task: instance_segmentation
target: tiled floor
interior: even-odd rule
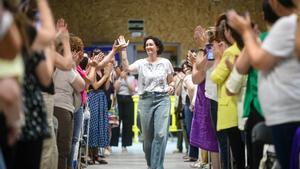
[[[88,168],[86,169],[147,169],[147,166],[144,158],[144,154],[142,150],[142,144],[140,143],[134,143],[132,147],[128,147],[128,153],[122,153],[121,148],[122,147],[114,147],[113,149],[113,153],[108,157],[105,159],[109,162],[108,163],[107,165],[94,165],[88,166]],[[171,153],[176,149],[176,139],[172,138],[170,139],[169,139],[166,151],[165,163],[164,167],[166,168],[164,169],[191,169],[189,166],[191,163],[184,162],[183,158],[184,154],[175,154]]]

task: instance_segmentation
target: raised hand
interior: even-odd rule
[[[98,56],[97,54],[96,56],[90,59],[89,61],[89,65],[93,67],[96,67],[99,62],[98,59],[99,61]]]
[[[105,55],[103,52],[100,52],[100,53],[93,57],[90,61],[89,65],[92,66],[97,66],[99,62],[100,63],[102,61]]]
[[[196,53],[192,52],[189,50],[187,55],[187,59],[188,65],[192,65],[191,66],[196,62]]]
[[[195,64],[196,62],[196,69],[200,70],[204,70],[205,69],[208,62],[207,55],[204,54],[204,52],[198,52],[198,55],[197,53]]]
[[[122,48],[126,48],[129,44],[129,40],[127,40],[127,43],[123,35],[120,35],[118,39],[117,40],[120,46],[121,44]]]
[[[227,12],[228,24],[240,34],[243,35],[247,30],[251,30],[251,21],[249,13],[246,13],[246,16],[244,17],[237,14],[235,10],[231,10]]]
[[[58,37],[59,35],[62,39],[63,40],[69,40],[69,33],[67,28],[67,24],[65,22],[63,18],[61,18],[57,21],[56,25],[56,29],[58,33]]]
[[[106,55],[102,52],[101,52],[97,55],[98,57],[98,62],[101,62],[105,56]]]
[[[58,31],[62,30],[60,29],[65,27],[65,25],[64,20],[65,19],[61,18],[57,20],[56,25],[56,30]]]
[[[207,31],[199,25],[199,26],[196,27],[194,31],[194,39],[197,45],[197,47],[200,47],[204,46],[208,39],[208,38],[205,31]]]
[[[129,44],[129,39],[126,43],[126,41],[123,35],[120,35],[118,39],[114,42],[113,49],[113,50],[117,51],[121,50],[126,49]]]

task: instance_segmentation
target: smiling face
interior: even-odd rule
[[[148,56],[158,55],[157,54],[158,48],[152,39],[148,39],[146,42],[145,47],[146,52]]]

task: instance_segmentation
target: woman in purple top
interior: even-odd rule
[[[202,149],[213,152],[218,152],[218,143],[217,139],[216,134],[212,126],[211,118],[210,113],[210,103],[208,99],[206,98],[205,93],[205,81],[201,82],[203,83],[198,84],[194,112],[193,116],[191,133],[190,140],[190,144],[191,144]]]
[[[193,67],[192,80],[194,84],[198,84],[196,93],[195,98],[193,119],[190,139],[190,143],[195,146],[199,147],[204,150],[212,152],[212,165],[214,169],[220,169],[219,152],[219,147],[216,132],[212,124],[211,111],[211,106],[210,101],[205,95],[205,82],[206,72],[209,67],[211,67],[213,62],[209,61],[206,57],[204,46],[210,40],[210,36],[208,36],[208,32],[200,26],[195,28],[194,37],[196,44],[200,50],[198,54],[191,54],[188,56],[188,60]]]

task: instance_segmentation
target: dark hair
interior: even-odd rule
[[[188,63],[185,59],[184,63],[181,64],[181,68],[183,72],[184,70],[184,66],[185,66],[190,69],[192,70],[192,66],[188,64]]]
[[[269,3],[269,0],[263,0],[262,7],[264,16],[264,20],[269,23],[272,24],[276,22],[279,18],[279,17],[273,10]]]
[[[157,54],[159,55],[163,52],[164,48],[162,41],[158,38],[157,37],[149,36],[145,38],[144,39],[144,50],[146,50],[145,47],[146,49],[146,44],[147,40],[152,39],[153,40],[155,44],[158,48]]]
[[[79,67],[80,65],[81,69],[85,70],[88,63],[88,59],[89,61],[88,57],[83,57],[80,63],[79,62]]]
[[[293,4],[293,0],[278,0],[279,3],[283,6],[287,8],[295,8],[296,7],[294,3]]]
[[[93,48],[92,55],[93,56],[98,55],[101,51],[102,53],[101,49],[97,48],[95,48],[94,50]]]
[[[240,50],[244,47],[244,43],[241,35],[231,27],[228,23],[228,19],[227,16],[225,20],[226,22],[226,26],[225,24],[226,29],[230,30],[232,38],[234,39],[237,44],[237,45]]]
[[[38,11],[37,2],[32,0],[28,2],[28,4],[27,9],[23,9],[27,16],[31,21],[36,21],[37,19],[37,15]]]
[[[182,71],[182,67],[174,67],[174,72],[181,72]]]
[[[244,43],[241,35],[232,28],[230,26],[229,28],[231,32],[231,34],[233,38],[236,42],[238,47],[240,50],[244,48]]]
[[[215,31],[215,36],[214,40],[216,40],[218,42],[223,41],[227,43],[227,44],[231,44],[230,43],[226,38],[225,34],[225,30],[227,19],[226,14],[224,13],[222,13],[217,19],[215,26],[216,32]]]
[[[122,65],[118,65],[115,67],[115,71],[116,69],[120,69],[120,71],[123,71],[123,66]]]
[[[197,53],[201,50],[199,49],[191,49],[189,50],[193,53]]]

